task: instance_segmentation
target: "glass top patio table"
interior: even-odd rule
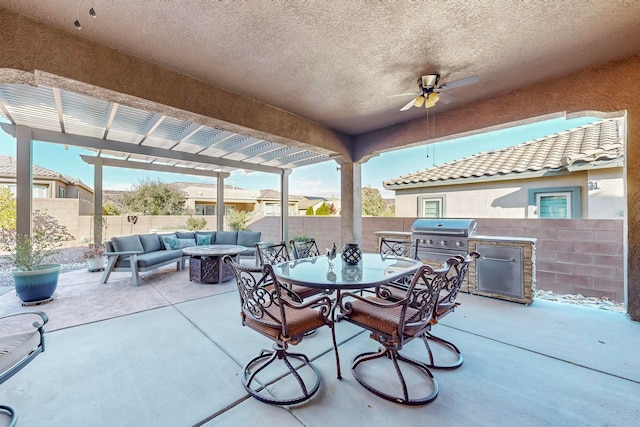
[[[325,289],[360,289],[372,287],[392,281],[417,271],[422,262],[410,258],[374,253],[363,253],[362,258],[358,264],[352,265],[347,264],[341,259],[340,254],[330,263],[327,255],[290,261],[278,264],[273,267],[274,272],[278,279],[284,282],[316,288]]]

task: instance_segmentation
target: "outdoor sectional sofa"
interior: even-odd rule
[[[245,231],[203,231],[201,232],[178,232],[167,234],[159,234],[155,233],[118,237],[114,237],[105,244],[107,250],[104,254],[107,258],[107,263],[100,283],[105,284],[112,272],[131,272],[133,285],[139,285],[139,272],[146,272],[172,263],[176,263],[178,271],[183,270],[185,256],[182,252],[182,248],[199,245],[240,245],[248,248],[239,255],[256,257],[254,243],[259,243],[261,236],[261,232]]]

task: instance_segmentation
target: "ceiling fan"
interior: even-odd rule
[[[453,97],[444,92],[447,90],[464,86],[476,83],[480,80],[477,75],[470,76],[439,85],[440,74],[430,74],[421,76],[418,80],[419,92],[411,94],[418,96],[399,110],[404,112],[413,106],[429,108],[434,107],[439,100],[445,103],[449,103],[453,101]]]

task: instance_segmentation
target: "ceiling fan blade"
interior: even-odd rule
[[[421,94],[421,92],[411,92],[409,93],[403,93],[391,95],[388,95],[387,98],[391,98],[402,97],[411,96],[415,97]]]
[[[445,83],[438,87],[437,90],[446,90],[464,86],[477,83],[479,81],[479,77],[476,75],[472,75],[461,79],[455,80],[451,82]]]
[[[448,104],[454,101],[455,98],[445,92],[440,92],[439,95],[439,101],[443,102],[444,104]]]
[[[405,111],[409,109],[413,106],[415,101],[417,98],[412,100],[399,110],[401,111]]]

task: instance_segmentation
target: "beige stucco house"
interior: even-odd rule
[[[252,212],[254,216],[267,216],[280,215],[280,192],[268,189],[262,190],[249,190],[227,185],[224,189],[224,200],[225,210],[234,209],[238,211]],[[173,184],[177,186],[185,193],[186,198],[185,203],[186,208],[193,211],[198,215],[216,215],[217,197],[217,188],[215,184],[178,182]],[[299,197],[295,196],[289,196],[288,207],[289,215],[297,215]]]
[[[33,165],[32,171],[33,177],[32,196],[33,194],[34,209],[45,210],[58,213],[57,216],[70,215],[76,216],[81,215],[90,215],[93,211],[94,193],[91,188],[78,179],[35,165]],[[16,158],[0,155],[0,187],[7,187],[15,194],[16,184]]]
[[[424,217],[548,218],[621,219],[624,215],[625,207],[623,174],[625,130],[624,117],[603,120],[500,150],[485,152],[386,181],[384,187],[395,192],[396,216],[405,217],[417,216]]]

